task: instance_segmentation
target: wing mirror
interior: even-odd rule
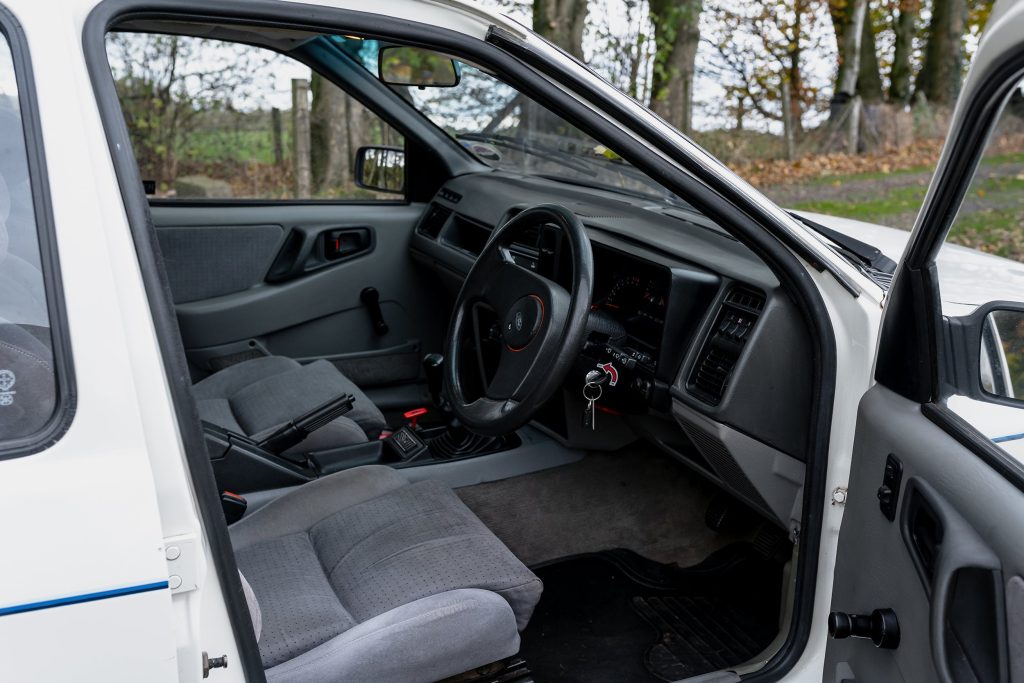
[[[392,193],[403,193],[405,188],[405,152],[403,148],[374,146],[360,147],[356,153],[355,182],[359,187],[371,190]]]
[[[1014,302],[1002,301],[984,305],[968,316],[949,319],[956,368],[957,392],[978,400],[1024,407],[1024,304]]]
[[[432,87],[453,87],[459,84],[460,80],[459,70],[454,60],[440,53],[415,47],[405,46],[388,46],[380,49],[378,55],[378,71],[380,80],[389,85],[412,86],[421,88]]]

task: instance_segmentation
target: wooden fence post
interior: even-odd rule
[[[273,107],[271,111],[272,141],[274,160],[275,165],[279,167],[283,164],[284,159],[283,150],[282,121],[281,112],[279,108]]]
[[[307,198],[311,196],[311,172],[310,151],[311,147],[310,124],[310,105],[309,100],[310,84],[308,79],[292,79],[292,112],[293,134],[293,158],[295,181],[296,198]]]

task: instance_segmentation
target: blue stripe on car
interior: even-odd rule
[[[0,607],[0,616],[4,616],[56,607],[71,605],[130,595],[168,588],[168,581],[164,580],[156,582],[89,593],[5,607]]]

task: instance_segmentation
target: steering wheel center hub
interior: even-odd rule
[[[544,308],[543,301],[537,295],[531,294],[518,299],[514,304],[504,319],[502,330],[502,335],[509,351],[519,351],[527,347],[540,330],[544,319]]]

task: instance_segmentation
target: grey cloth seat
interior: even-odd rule
[[[230,366],[196,383],[193,392],[201,419],[226,429],[258,440],[289,421],[346,392],[356,397],[353,409],[312,434],[292,450],[306,452],[364,442],[377,436],[387,426],[381,412],[360,389],[330,363],[322,360],[306,365],[282,356],[265,356]]]
[[[377,465],[350,469],[307,484],[260,509],[229,528],[239,569],[243,576],[264,667],[269,681],[428,683],[513,656],[519,650],[519,631],[525,627],[542,592],[542,584],[446,486],[430,480],[411,484],[397,470]]]

